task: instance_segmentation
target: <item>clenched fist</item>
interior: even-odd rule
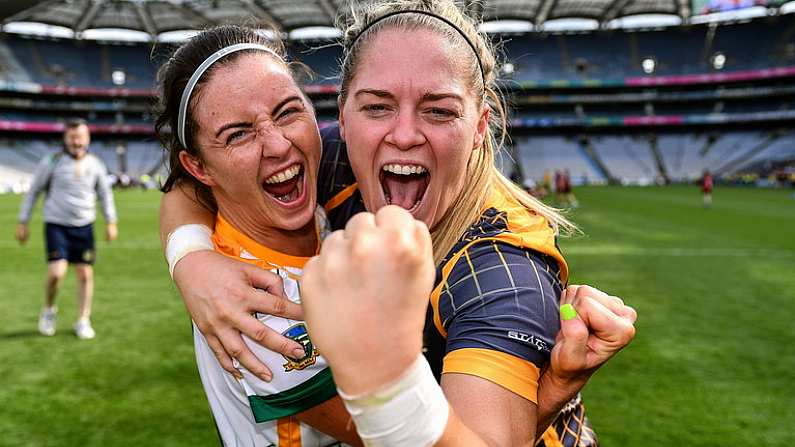
[[[434,278],[431,237],[426,226],[400,207],[387,205],[376,213],[361,213],[351,219],[344,230],[334,232],[323,243],[320,254],[306,263],[302,281],[302,301],[310,337],[331,365],[337,386],[347,394],[358,395],[374,391],[396,380],[421,352],[424,320]]]
[[[560,303],[573,305],[577,313],[577,318],[561,321],[561,328],[551,355],[551,363],[549,371],[560,378],[569,379],[581,378],[585,380],[596,370],[631,342],[635,335],[634,324],[637,318],[637,313],[633,308],[626,305],[619,297],[611,296],[593,287],[582,285],[573,285],[564,290]]]

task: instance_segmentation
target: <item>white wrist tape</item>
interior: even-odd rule
[[[379,447],[429,447],[435,444],[444,433],[449,415],[448,403],[424,356],[420,355],[404,375],[395,383],[380,391],[363,396],[348,396],[342,391],[338,390],[346,408],[353,418],[360,436],[366,446]]]
[[[166,257],[172,279],[175,266],[184,256],[195,251],[208,250],[213,250],[214,246],[211,238],[212,232],[207,226],[199,224],[190,224],[180,226],[170,233],[167,240],[166,249]]]

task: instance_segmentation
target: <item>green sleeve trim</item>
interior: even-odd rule
[[[260,423],[294,415],[318,405],[336,396],[337,390],[329,367],[318,373],[308,380],[294,387],[276,394],[265,396],[248,396],[249,401],[255,421]]]

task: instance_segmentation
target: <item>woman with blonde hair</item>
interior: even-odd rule
[[[324,133],[324,149],[318,181],[318,196],[334,229],[346,228],[325,244],[312,275],[305,278],[311,336],[317,336],[363,439],[375,445],[429,445],[440,440],[455,446],[474,439],[494,445],[527,445],[539,438],[548,445],[596,445],[596,438],[587,423],[579,397],[557,412],[587,382],[589,375],[633,338],[635,313],[616,298],[587,287],[564,288],[569,270],[555,242],[558,231],[572,228],[565,219],[505,179],[494,166],[494,153],[505,130],[504,108],[495,87],[495,61],[488,44],[452,1],[403,0],[363,4],[354,11],[347,26],[341,80],[339,132],[333,127]],[[237,296],[212,299],[231,287],[197,279],[197,272],[212,272],[238,284],[258,285],[265,278],[245,269],[227,266],[212,255],[195,253],[177,264],[181,256],[168,257],[189,309],[200,309],[207,314],[205,329],[228,328],[219,314],[234,314],[233,325],[249,333],[250,322],[241,315],[259,306]],[[210,223],[211,218],[179,194],[168,194],[161,213],[161,235],[186,222]],[[423,225],[430,227],[436,272],[424,335],[418,339],[423,320],[416,315],[416,301],[386,300],[390,297],[427,298],[427,265],[431,264],[430,245],[423,243]],[[442,387],[427,383],[427,363],[415,359],[421,346]],[[389,250],[391,246],[410,265],[402,271]],[[178,228],[169,238],[169,244],[187,244]],[[243,347],[228,345],[232,358],[247,356]],[[378,227],[380,222],[401,246],[395,247]],[[358,327],[372,328],[406,336],[388,337]],[[396,379],[388,396],[372,394]],[[221,363],[232,363],[222,348],[214,350]],[[553,427],[542,436],[535,431],[554,420]],[[179,256],[202,246],[195,242],[187,249],[175,250]],[[259,336],[278,348],[278,339],[270,335]],[[383,208],[378,215],[353,214]],[[417,230],[405,211],[422,223]],[[278,284],[267,279],[272,292],[278,294]],[[392,304],[379,313],[377,304]],[[409,303],[404,313],[397,304]]]

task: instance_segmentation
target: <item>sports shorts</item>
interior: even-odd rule
[[[47,259],[48,262],[64,259],[73,264],[93,264],[96,256],[93,228],[93,224],[77,227],[73,227],[50,223],[45,223],[45,227]]]

